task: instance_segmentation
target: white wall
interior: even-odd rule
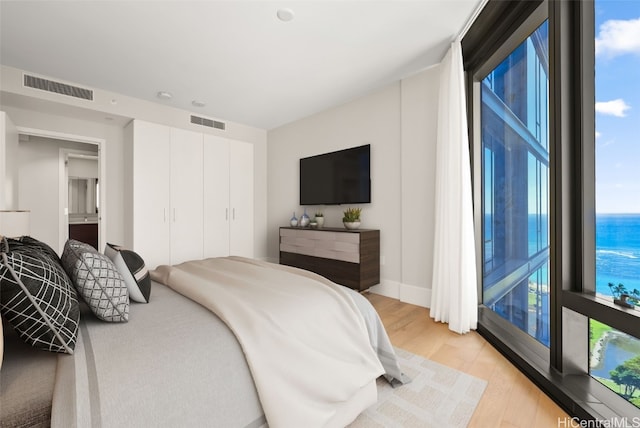
[[[17,189],[18,181],[18,170],[15,162],[10,161],[17,156],[18,144],[18,133],[14,124],[4,111],[0,111],[0,179],[4,181],[0,185],[0,210],[12,210],[19,209],[19,205]]]
[[[106,155],[107,181],[104,186],[106,190],[107,242],[123,243],[126,226],[132,220],[125,217],[123,204],[126,185],[123,180],[124,157],[123,146],[123,128],[129,119],[136,118],[179,128],[208,133],[254,144],[254,205],[255,209],[254,222],[255,240],[254,245],[256,258],[267,258],[267,134],[265,130],[252,127],[218,118],[226,124],[225,131],[190,124],[190,112],[94,88],[94,101],[88,101],[24,87],[22,83],[22,70],[0,65],[0,86],[2,90],[0,101],[0,110],[4,110],[17,126],[93,137],[106,140]],[[113,121],[104,120],[113,116]]]
[[[367,97],[276,129],[268,133],[269,193],[268,209],[269,257],[278,260],[278,227],[287,224],[294,210],[300,216],[302,209],[299,205],[299,158],[371,143],[371,164],[372,204],[362,204],[361,228],[381,229],[381,258],[385,260],[380,272],[383,278],[401,278],[400,233],[401,197],[399,191],[401,178],[400,169],[400,85],[396,84]],[[326,226],[341,226],[343,206],[320,207],[324,212]],[[312,216],[317,207],[307,207],[308,214]]]
[[[439,67],[433,67],[402,82],[402,152],[401,156],[402,170],[402,278],[401,299],[429,307],[432,276],[433,247],[435,213],[434,209],[435,189],[436,147],[439,82]],[[427,296],[415,287],[425,287],[429,289]]]
[[[438,75],[437,68],[432,68],[415,76],[387,87],[373,94],[268,132],[268,257],[275,262],[278,258],[278,227],[287,225],[293,211],[299,216],[303,210],[299,205],[298,162],[299,158],[365,144],[371,144],[372,204],[361,204],[363,210],[361,228],[381,229],[381,283],[374,291],[424,306],[429,305],[433,249],[433,207],[436,125],[437,121]],[[318,207],[324,211],[326,225],[341,227],[343,206],[307,207],[310,217]]]
[[[32,236],[46,243],[61,253],[62,249],[59,245],[59,220],[61,187],[68,183],[60,183],[60,149],[65,148],[79,150],[87,150],[87,144],[41,138],[33,138],[28,141],[20,141],[19,146],[19,183],[18,192],[21,208],[30,210],[31,232]]]
[[[106,192],[105,221],[103,225],[107,232],[106,238],[108,242],[122,242],[124,237],[123,199],[122,195],[124,186],[122,165],[123,159],[123,135],[122,128],[116,124],[111,125],[104,123],[66,117],[34,110],[28,110],[2,105],[3,109],[15,124],[18,127],[46,130],[66,134],[78,135],[105,140],[104,151],[100,156],[106,156],[106,182],[102,189]],[[20,190],[19,201],[20,209],[31,209],[30,205],[34,204],[42,194],[35,193],[25,196],[27,191],[42,192],[42,188],[32,183],[32,181],[40,182],[40,178],[49,168],[42,171],[34,170],[32,177],[20,168],[19,177],[19,186]],[[58,237],[51,243],[43,237],[55,232],[45,231],[38,224],[38,216],[32,212],[31,219],[31,230],[33,236],[46,242],[54,248],[58,250]],[[58,184],[58,147],[48,149],[56,151],[56,178],[52,178]],[[57,190],[51,186],[49,191],[54,192],[59,197]],[[56,222],[55,234],[60,230]],[[52,221],[59,221],[57,215]],[[58,207],[58,198],[54,205]]]
[[[69,157],[68,162],[68,177],[91,178],[99,178],[98,171],[99,173],[98,160],[96,159],[90,159]]]

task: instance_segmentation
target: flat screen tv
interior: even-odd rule
[[[371,203],[370,156],[370,145],[361,146],[300,159],[300,205],[329,205],[367,203]]]

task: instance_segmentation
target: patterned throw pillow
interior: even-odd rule
[[[27,343],[42,350],[72,354],[75,347],[80,317],[79,305],[76,292],[68,276],[57,259],[57,255],[45,244],[31,238],[30,245],[26,245],[21,241],[4,239],[0,251],[0,311],[21,338]],[[43,250],[44,246],[50,250]]]
[[[136,253],[130,250],[125,249],[119,246],[107,243],[104,252],[113,262],[123,277],[127,285],[130,299],[136,302],[145,303],[149,302],[151,287],[151,280],[143,259]]]
[[[58,255],[50,246],[43,242],[29,236],[23,236],[17,239],[7,238],[10,247],[13,251],[19,248],[27,248],[35,250],[37,252],[41,252],[51,257],[51,259],[61,265],[60,257]]]
[[[110,322],[128,322],[129,306],[129,296],[126,283],[111,260],[106,256],[97,252],[92,246],[75,240],[69,240],[65,245],[62,257],[62,264],[77,289],[92,311],[99,319]]]

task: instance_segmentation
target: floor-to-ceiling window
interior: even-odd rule
[[[627,0],[534,0],[530,1],[490,0],[463,40],[464,63],[467,76],[476,230],[480,277],[479,331],[569,412],[577,417],[600,420],[595,426],[640,426],[640,243],[640,2]]]
[[[543,344],[549,344],[549,295],[548,260],[549,256],[548,199],[548,171],[549,167],[548,134],[549,100],[548,87],[548,23],[545,21],[512,51],[481,80],[481,112],[480,121],[483,161],[482,186],[484,253],[482,279],[483,303],[494,312]]]
[[[614,300],[627,299],[634,305],[640,304],[640,1],[595,0],[594,27],[595,105],[595,223],[595,293]],[[634,405],[640,406],[640,340],[593,318],[590,321],[590,375]]]

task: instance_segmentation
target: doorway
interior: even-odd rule
[[[64,163],[65,176],[60,182],[60,200],[68,202],[63,210],[67,220],[68,238],[87,243],[99,251],[99,224],[100,204],[99,197],[100,193],[99,162],[97,146],[94,151],[87,151],[65,148],[60,148],[60,155]]]
[[[20,205],[31,211],[31,229],[33,237],[47,243],[61,254],[70,235],[70,224],[84,223],[83,228],[95,230],[91,244],[99,249],[106,243],[105,218],[104,214],[106,174],[105,159],[101,154],[104,140],[95,138],[44,130],[18,127],[20,152],[19,195]],[[75,164],[92,164],[91,173],[81,172],[88,169]],[[82,189],[86,183],[87,189],[82,195],[75,191]],[[75,198],[70,202],[69,196],[75,193]],[[69,166],[70,160],[72,168],[70,173]]]

